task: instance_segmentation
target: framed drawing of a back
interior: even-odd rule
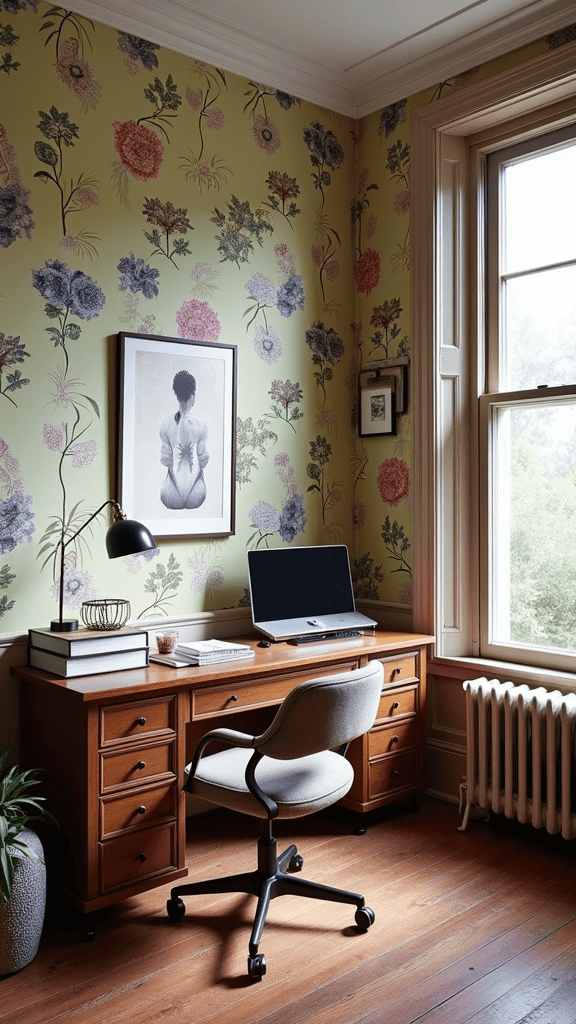
[[[118,442],[117,487],[118,500],[128,517],[145,522],[155,537],[226,536],[235,533],[235,482],[237,349],[235,345],[123,332],[118,335]]]

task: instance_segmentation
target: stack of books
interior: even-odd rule
[[[30,666],[45,670],[51,674],[68,678],[113,671],[144,667],[149,663],[148,630],[126,627],[121,629],[103,632],[85,629],[67,633],[60,633],[42,629],[29,629],[28,661]]]
[[[188,665],[207,665],[221,662],[243,660],[254,657],[254,651],[250,646],[229,641],[213,640],[180,643],[176,644],[173,655],[152,655],[151,660],[177,667]]]

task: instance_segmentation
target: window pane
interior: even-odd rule
[[[576,142],[508,165],[504,168],[502,182],[505,217],[503,272],[510,273],[576,258],[576,191],[574,184],[576,177]]]
[[[533,389],[541,385],[555,386],[576,383],[576,266],[569,266],[509,280],[503,286],[504,309],[503,314],[503,345],[501,359],[500,390]]]
[[[492,537],[491,575],[493,586],[491,633],[493,642],[530,645],[542,648],[576,650],[576,400],[564,402],[499,408],[494,411],[495,440],[492,472],[494,529]]]

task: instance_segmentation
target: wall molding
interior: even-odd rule
[[[171,616],[161,616],[145,619],[130,619],[128,625],[149,629],[151,634],[162,629],[171,628],[178,630],[181,635],[181,639],[192,640],[229,637],[254,632],[250,608],[246,607],[236,607],[209,611],[200,611],[189,615]],[[356,604],[359,610],[377,620],[381,628],[410,630],[412,610],[410,606],[376,601],[359,600]],[[28,633],[0,633],[0,650],[28,645]]]
[[[392,102],[416,93],[478,65],[529,44],[572,23],[576,14],[564,0],[533,0],[520,10],[504,16],[484,27],[467,33],[448,44],[434,46],[434,25],[426,34],[430,43],[424,54],[413,59],[409,57],[411,39],[403,40],[395,46],[385,47],[357,65],[344,71],[305,57],[274,42],[193,8],[178,0],[162,0],[161,6],[152,0],[72,0],[67,9],[113,28],[149,39],[176,52],[185,54],[246,78],[263,82],[333,111],[354,118],[363,117]]]

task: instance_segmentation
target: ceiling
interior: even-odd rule
[[[67,7],[92,19],[165,46],[349,116],[358,117],[576,22],[576,0],[437,0],[203,0],[72,0]]]

